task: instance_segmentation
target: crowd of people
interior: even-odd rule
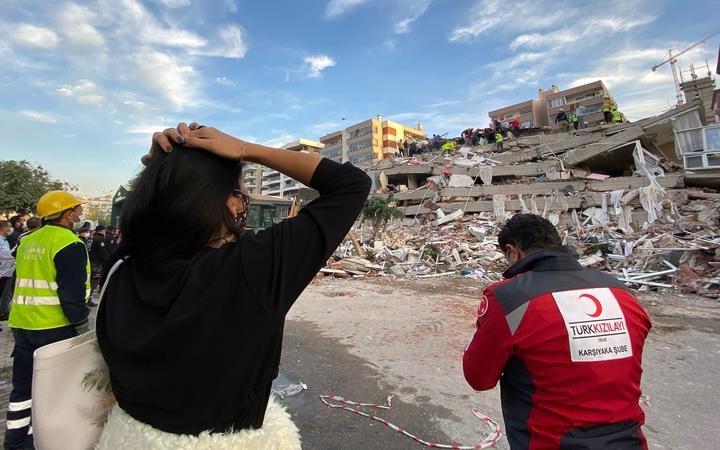
[[[83,223],[83,202],[69,192],[51,191],[38,201],[36,218],[0,221],[0,276],[15,279],[9,321],[14,337],[13,386],[8,405],[5,448],[34,448],[31,419],[33,354],[39,347],[88,332],[91,292],[99,286],[99,272],[105,277],[95,330],[116,400],[96,447],[100,450],[166,448],[301,448],[298,427],[271,395],[272,380],[278,376],[285,318],[290,308],[349,232],[369,194],[371,181],[361,169],[307,153],[288,151],[245,142],[212,128],[182,124],[157,134],[121,216],[122,241],[116,229]],[[500,382],[503,413],[510,448],[648,448],[641,430],[645,417],[639,404],[642,352],[651,321],[628,288],[612,276],[582,267],[549,221],[535,214],[517,214],[501,226],[497,244],[509,263],[503,280],[485,288],[475,316],[476,329],[462,356],[463,371],[468,384],[478,391],[491,389]],[[257,233],[242,233],[248,216],[249,198],[242,179],[242,165],[245,161],[273,168],[317,190],[320,196],[294,216]],[[454,139],[443,143],[437,134],[430,143],[455,147]],[[462,138],[471,142],[478,130],[466,130]]]

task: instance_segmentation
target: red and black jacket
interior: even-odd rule
[[[601,272],[584,269],[571,254],[561,249],[538,251],[521,260],[504,273],[505,279],[486,288],[478,312],[477,329],[464,354],[463,365],[466,380],[476,390],[491,390],[500,379],[502,408],[509,442],[512,449],[648,449],[640,428],[644,421],[644,414],[639,404],[643,344],[651,326],[649,318],[627,287],[615,278]]]

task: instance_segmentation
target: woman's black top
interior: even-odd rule
[[[258,428],[262,426],[272,381],[278,374],[285,316],[291,306],[348,233],[367,198],[371,184],[368,176],[356,167],[323,159],[312,177],[311,185],[321,195],[302,209],[298,215],[257,233],[247,232],[236,242],[217,248],[206,248],[189,261],[170,261],[150,273],[143,273],[129,257],[112,276],[98,313],[97,335],[101,350],[110,370],[112,386],[120,407],[136,419],[166,432],[196,435],[203,431],[222,432],[232,429]]]

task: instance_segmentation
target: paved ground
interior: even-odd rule
[[[395,395],[392,410],[377,414],[435,442],[471,444],[480,440],[484,429],[471,413],[471,408],[477,406],[486,414],[501,422],[498,389],[477,394],[466,385],[461,372],[461,353],[473,330],[473,318],[482,286],[468,279],[409,281],[384,278],[361,280],[326,279],[310,286],[292,310],[287,320],[281,369],[283,381],[303,381],[309,386],[307,391],[284,400],[301,431],[305,448],[320,449],[420,448],[417,444],[378,423],[347,412],[326,407],[317,399],[320,394],[332,393],[359,401],[382,402],[388,394]],[[720,369],[720,302],[691,296],[642,294],[641,301],[653,319],[654,327],[645,347],[643,389],[650,398],[644,430],[652,449],[720,449],[717,436],[719,395],[717,386]],[[0,336],[0,420],[4,431],[4,414],[9,394],[12,338],[4,323]],[[496,448],[507,449],[507,442],[504,437]]]

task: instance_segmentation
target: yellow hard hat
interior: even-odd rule
[[[57,190],[48,192],[39,199],[37,206],[37,215],[41,218],[49,216],[75,207],[84,203],[84,202],[69,192],[61,191]]]

